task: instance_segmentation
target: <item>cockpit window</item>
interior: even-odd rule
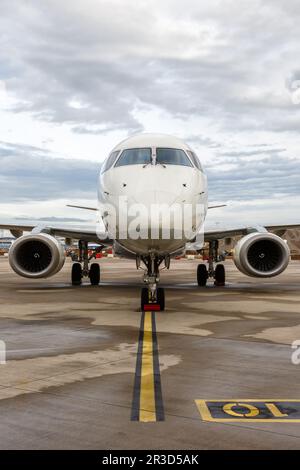
[[[123,150],[123,151],[120,156],[116,163],[115,167],[127,165],[146,164],[151,163],[151,148],[137,148],[135,149],[129,149]]]
[[[180,149],[166,148],[157,148],[156,151],[156,163],[167,164],[175,165],[188,166],[192,166],[191,162],[188,157],[184,151]]]
[[[201,164],[196,154],[194,153],[196,152],[191,151],[187,151],[188,154],[192,160],[196,168],[197,168],[202,171],[202,169]]]
[[[102,173],[110,169],[114,163],[120,151],[115,151],[110,154],[102,167]]]

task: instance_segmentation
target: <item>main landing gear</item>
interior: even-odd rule
[[[79,262],[73,263],[71,275],[72,285],[76,286],[81,285],[83,277],[89,277],[91,285],[98,285],[100,281],[100,266],[98,263],[94,263],[90,264],[91,259],[95,257],[96,252],[101,251],[102,247],[97,248],[93,254],[89,257],[88,248],[88,242],[80,240],[78,244],[79,248]]]
[[[197,281],[199,286],[206,286],[208,278],[213,278],[215,286],[225,286],[225,268],[223,264],[217,264],[215,267],[215,263],[223,260],[218,253],[219,244],[217,240],[209,241],[209,246],[208,269],[205,264],[199,264],[197,268]]]
[[[162,262],[165,261],[165,268],[169,269],[170,263],[170,257],[156,256],[153,254],[149,254],[151,255],[145,256],[137,257],[137,267],[139,270],[141,261],[145,264],[146,268],[143,280],[147,287],[143,287],[141,293],[141,311],[154,310],[158,310],[163,311],[165,308],[165,294],[164,289],[157,286],[160,278],[159,273],[159,268]]]

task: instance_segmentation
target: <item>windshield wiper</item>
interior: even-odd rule
[[[165,168],[166,168],[166,162],[162,161],[157,161],[156,159],[156,165],[160,164],[161,165]]]

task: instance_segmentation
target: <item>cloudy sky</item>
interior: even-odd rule
[[[207,3],[196,0],[107,0],[0,0],[0,216],[90,217],[89,213],[64,208],[66,203],[95,204],[97,173],[103,160],[118,141],[136,132],[165,132],[185,139],[197,152],[208,175],[211,202],[228,203],[228,208],[213,211],[217,220],[232,219],[241,221],[292,222],[300,219],[300,27],[300,3],[296,0],[211,0]]]

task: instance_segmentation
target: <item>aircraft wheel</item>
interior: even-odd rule
[[[92,263],[89,272],[89,276],[91,285],[98,285],[100,281],[100,267],[98,263]]]
[[[218,264],[216,267],[214,276],[215,280],[214,284],[217,286],[224,286],[225,284],[225,268],[223,264]]]
[[[157,302],[160,306],[160,310],[163,311],[165,308],[165,293],[163,288],[157,288]]]
[[[80,285],[82,281],[82,268],[80,263],[74,263],[73,262],[71,275],[72,285],[77,286],[75,285]]]
[[[141,310],[144,311],[146,303],[147,304],[149,304],[148,288],[147,287],[143,287],[141,291]]]
[[[202,264],[199,264],[197,268],[197,281],[199,286],[206,286],[207,281],[208,277],[208,271],[206,265]]]

